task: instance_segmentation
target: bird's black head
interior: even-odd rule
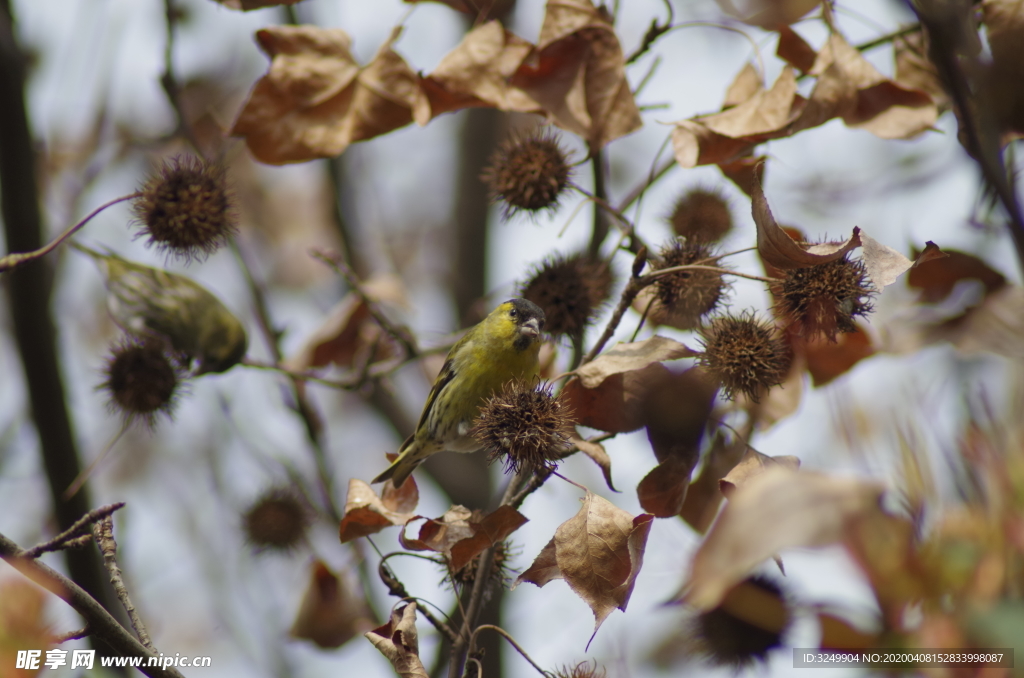
[[[501,305],[507,308],[508,317],[514,322],[518,330],[515,345],[518,350],[524,350],[538,340],[545,324],[545,315],[543,310],[531,301],[521,298],[514,298]]]

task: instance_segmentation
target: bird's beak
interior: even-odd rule
[[[540,328],[538,318],[532,318],[522,325],[519,330],[522,335],[533,338],[540,336]]]

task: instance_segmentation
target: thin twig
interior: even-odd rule
[[[621,201],[616,209],[617,212],[622,213],[645,193],[647,189],[661,178],[665,174],[674,167],[678,165],[674,156],[668,159],[661,165],[651,171],[646,179],[638,184],[634,189],[629,192],[625,198]]]
[[[376,320],[380,327],[402,345],[408,355],[414,357],[420,354],[414,338],[407,328],[393,324],[380,309],[378,304],[365,290],[361,282],[351,268],[341,260],[339,256],[328,253],[322,250],[314,249],[310,253],[314,258],[318,259],[344,278],[355,292],[359,295],[372,317]]]
[[[77,630],[68,632],[63,634],[57,635],[52,638],[52,645],[58,645],[73,640],[81,639],[91,634],[90,627],[87,625]]]
[[[855,46],[855,49],[862,52],[867,51],[894,41],[911,34],[922,31],[922,24],[916,23],[902,28],[879,37],[875,39]]]
[[[758,281],[770,284],[779,282],[777,279],[759,276],[723,268],[697,264],[688,264],[657,270],[642,277],[645,279],[653,279],[667,274],[691,270],[705,270],[715,272],[724,275],[729,275]]]
[[[26,553],[14,542],[0,533],[0,557],[28,578],[65,601],[85,619],[92,635],[107,642],[119,656],[132,657],[157,658],[159,654],[145,646],[126,629],[97,601],[77,584],[36,559],[27,558]],[[185,678],[174,667],[166,667],[161,663],[150,664],[143,660],[137,668],[151,678]]]
[[[415,600],[434,605],[423,599],[410,595],[404,585],[397,577],[392,569],[386,563],[386,559],[396,555],[402,555],[415,556],[436,562],[431,558],[417,554],[412,554],[401,552],[397,552],[388,555],[378,564],[378,573],[382,582],[388,587],[390,595],[397,597],[403,600]],[[457,637],[455,631],[444,621],[436,617],[427,608],[418,606],[417,611],[425,618],[450,642],[454,643]]]
[[[629,250],[636,252],[647,244],[636,234],[634,224],[618,209],[613,206],[603,197],[598,194],[593,194],[573,183],[573,188],[585,196],[599,208],[594,213],[605,212],[613,217],[617,227],[622,233],[631,239]],[[592,249],[591,255],[596,257],[596,250],[593,250],[593,238],[591,244]],[[607,220],[604,220],[604,233],[607,234]]]
[[[113,535],[113,525],[112,518],[107,515],[92,525],[92,531],[103,557],[104,564],[110,576],[110,581],[117,595],[129,617],[131,623],[141,643],[149,650],[156,652],[145,625],[138,614],[127,592],[116,557],[117,545]]]
[[[27,558],[34,559],[45,553],[60,550],[67,547],[67,543],[81,536],[90,536],[90,527],[93,523],[108,517],[126,505],[123,501],[106,505],[88,512],[66,530],[48,541],[35,546],[23,552],[22,556]]]
[[[475,648],[476,637],[481,631],[488,630],[493,630],[506,639],[530,664],[534,668],[546,678],[550,678],[552,674],[546,671],[536,664],[532,659],[510,634],[503,629],[495,625],[487,624],[483,624],[476,628],[473,633],[470,641],[469,652],[472,654]]]
[[[581,366],[591,361],[597,356],[614,334],[624,315],[640,291],[656,280],[647,276],[631,277],[627,282],[622,292],[618,303],[601,336],[581,362]]]
[[[604,163],[604,153],[599,149],[592,153],[590,160],[592,165],[594,185],[594,195],[589,197],[596,203],[607,205],[606,173]],[[591,258],[596,259],[601,246],[608,234],[608,217],[606,213],[595,205],[591,238],[588,249]]]
[[[66,230],[52,241],[43,247],[30,252],[24,252],[12,253],[0,258],[0,273],[7,271],[27,262],[44,256],[56,248],[68,238],[79,230],[102,211],[118,203],[139,197],[142,193],[136,192],[129,195],[119,197],[104,204],[94,210],[81,220]]]

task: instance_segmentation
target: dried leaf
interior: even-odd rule
[[[885,287],[895,282],[897,278],[913,266],[913,262],[899,252],[875,240],[861,231],[861,238],[863,249],[862,258],[866,268],[868,276],[876,290],[880,291]]]
[[[709,610],[719,605],[727,591],[740,581],[759,563],[785,548],[829,545],[842,540],[850,521],[871,511],[877,511],[882,488],[876,484],[854,478],[836,478],[808,472],[795,472],[785,468],[776,467],[768,470],[739,490],[735,492],[695,555],[684,599],[699,610]]]
[[[751,197],[754,183],[757,181],[756,168],[764,163],[768,157],[751,155],[738,158],[732,161],[719,163],[718,166],[722,173],[747,195]]]
[[[416,122],[423,126],[431,119],[443,113],[469,107],[491,107],[506,111],[543,113],[541,106],[523,91],[510,85],[509,81],[534,46],[503,28],[500,21],[493,20],[475,28],[466,35],[458,46],[444,57],[436,69],[421,82],[426,96],[418,101],[415,111]]]
[[[594,461],[600,468],[609,489],[614,492],[619,492],[613,487],[611,472],[611,459],[604,447],[600,443],[584,440],[574,433],[570,438],[570,443],[575,446],[583,453]]]
[[[843,242],[812,245],[801,244],[794,240],[775,220],[771,212],[759,181],[753,185],[752,206],[753,217],[757,230],[757,244],[758,252],[764,262],[783,270],[787,270],[818,265],[844,257],[847,253],[861,244],[860,229],[854,226],[852,237]]]
[[[380,327],[372,317],[366,304],[361,296],[354,292],[350,292],[338,302],[321,325],[310,335],[299,351],[284,361],[283,366],[290,370],[301,372],[313,367],[321,367],[331,364],[351,368],[356,365],[369,364],[390,358],[397,354],[398,349],[393,341]],[[373,278],[364,283],[363,288],[369,298],[377,302],[388,302],[395,305],[407,305],[403,283],[398,276],[386,275]]]
[[[982,4],[983,18],[992,55],[992,63],[986,75],[985,99],[1002,129],[1012,133],[1004,135],[1004,143],[1024,135],[1024,96],[1021,92],[1020,84],[1024,79],[1024,8],[1020,0],[986,0]]]
[[[394,610],[388,623],[363,635],[390,661],[398,675],[404,678],[430,678],[418,655],[418,638],[415,625],[417,604],[413,602]]]
[[[763,80],[751,62],[747,62],[731,83],[727,91],[722,105],[723,109],[738,105],[750,99],[763,90]]]
[[[543,107],[556,125],[582,137],[592,151],[599,150],[611,141],[634,131],[643,125],[625,74],[624,57],[610,17],[604,8],[597,8],[588,0],[561,0],[548,3],[536,49],[511,78],[510,83],[525,92]]]
[[[742,439],[736,438],[730,439],[719,431],[715,436],[699,476],[691,484],[688,490],[679,516],[699,534],[704,534],[711,525],[724,498],[719,488],[719,481],[739,462],[748,447]]]
[[[592,361],[579,368],[575,372],[585,388],[592,389],[598,386],[607,378],[615,374],[642,369],[653,363],[699,355],[681,343],[672,339],[656,335],[643,341],[630,343],[620,343],[600,355]]]
[[[783,70],[773,85],[771,89],[758,91],[754,96],[740,104],[716,114],[704,117],[698,119],[705,127],[715,133],[731,138],[749,137],[772,133],[787,125],[798,117],[800,106],[794,107],[797,86],[794,70],[787,66]]]
[[[697,462],[701,441],[712,411],[718,389],[715,381],[701,368],[695,367],[679,373],[660,372],[657,378],[652,379],[645,395],[642,409],[644,413],[648,439],[659,462],[663,462],[671,458],[685,460],[691,469]]]
[[[784,456],[772,457],[761,453],[749,447],[740,461],[726,476],[719,481],[719,489],[726,498],[730,498],[735,491],[761,475],[769,469],[779,466],[794,471],[799,470],[800,460],[794,456]]]
[[[475,532],[470,522],[474,517],[473,512],[460,505],[453,505],[443,516],[437,519],[428,519],[420,528],[417,539],[410,539],[406,537],[404,528],[400,536],[400,542],[404,548],[411,550],[430,550],[446,554],[450,554],[451,549],[457,542],[474,537]]]
[[[871,338],[858,323],[854,332],[840,333],[834,343],[822,338],[817,338],[804,341],[801,347],[814,387],[820,387],[844,374],[860,361],[873,355],[876,351]]]
[[[780,38],[776,50],[777,55],[803,73],[809,73],[813,67],[817,57],[817,52],[798,34],[787,26],[779,29]]]
[[[257,31],[257,38],[262,49],[272,59],[268,73],[256,83],[232,130],[233,135],[245,137],[249,149],[258,160],[272,165],[340,155],[351,143],[387,133],[412,121],[412,110],[422,95],[418,77],[391,47],[401,31],[397,27],[369,64],[361,70],[349,51],[350,39],[344,31],[307,26],[278,26]]]
[[[639,429],[645,425],[646,420],[643,406],[646,393],[651,384],[660,379],[667,370],[661,363],[653,363],[642,369],[613,374],[593,389],[586,388],[579,379],[570,380],[563,389],[562,393],[574,413],[578,424],[599,430],[616,433],[623,433]]]
[[[877,647],[880,637],[862,632],[845,620],[834,615],[822,612],[818,614],[818,619],[821,630],[821,639],[819,645],[821,649],[834,650],[867,650]]]
[[[588,492],[582,501],[583,505],[578,514],[558,527],[553,539],[541,552],[531,567],[517,579],[516,584],[526,581],[542,586],[556,578],[564,578],[572,590],[590,606],[595,616],[595,634],[607,616],[615,609],[625,610],[641,567],[647,538],[653,517],[646,514],[634,517],[600,497]]]
[[[403,526],[416,516],[412,513],[418,500],[418,491],[414,481],[404,483],[402,487],[396,490],[390,482],[384,485],[382,491],[384,498],[378,497],[370,485],[361,480],[352,478],[349,483],[344,513],[339,530],[340,541],[345,543],[354,539],[376,533],[387,527],[394,526]]]
[[[931,97],[940,112],[949,109],[951,104],[935,66],[928,57],[927,39],[923,30],[901,37],[894,42],[895,54],[895,81],[908,88],[923,91]]]
[[[802,401],[804,389],[804,374],[806,370],[806,358],[798,352],[793,355],[788,372],[782,383],[770,388],[767,395],[761,397],[759,402],[752,402],[745,394],[738,401],[750,412],[750,416],[755,420],[759,429],[763,430],[788,417],[797,411]]]
[[[641,508],[646,512],[658,518],[666,518],[678,515],[682,509],[689,485],[693,466],[687,458],[671,457],[655,466],[641,481],[636,488]]]
[[[932,127],[938,117],[938,108],[927,93],[905,87],[885,77],[838,33],[834,33],[818,54],[810,73],[818,78],[800,120],[795,123],[790,133],[817,126],[835,117],[841,117],[849,127],[866,129],[882,139],[910,138]]]
[[[479,522],[469,522],[475,533],[472,537],[465,538],[452,545],[450,552],[450,566],[452,571],[459,571],[476,556],[488,548],[505,540],[513,532],[526,523],[528,519],[510,506],[503,505]]]
[[[961,350],[970,353],[981,351],[988,351],[1015,360],[1024,360],[1024,288],[1014,285],[1008,285],[986,297],[980,305],[970,310],[962,321],[949,327],[940,327],[935,333],[935,338],[941,338],[950,341]]]
[[[310,640],[320,647],[326,649],[339,647],[358,634],[376,626],[363,600],[354,595],[346,579],[335,574],[321,560],[315,560],[311,567],[309,583],[290,632],[291,637]]]
[[[938,303],[946,299],[959,281],[967,279],[977,279],[984,285],[986,296],[1001,289],[1007,284],[1004,276],[990,267],[981,259],[973,255],[954,250],[944,250],[945,257],[937,259],[933,258],[925,259],[924,254],[928,251],[927,247],[919,258],[921,261],[913,267],[907,277],[907,283],[910,287],[921,289],[920,301],[927,303]]]
[[[763,28],[767,30],[774,30],[793,23],[811,11],[820,4],[820,0],[749,0],[743,3],[744,7],[741,11],[734,5],[733,0],[715,0],[721,9],[733,17],[745,23]]]

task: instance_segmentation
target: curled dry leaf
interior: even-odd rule
[[[736,106],[750,99],[763,90],[763,83],[762,78],[751,62],[747,62],[734,79],[727,90],[722,106],[724,109]]]
[[[625,73],[624,57],[610,17],[604,7],[596,8],[590,0],[564,0],[548,3],[536,49],[520,66],[510,82],[512,86],[519,88],[542,106],[556,125],[582,137],[592,151],[600,150],[608,143],[639,128],[642,122]]]
[[[730,438],[720,430],[715,434],[699,476],[689,485],[679,516],[699,534],[704,534],[711,525],[724,498],[719,488],[719,482],[741,459],[747,448],[745,441],[737,437]]]
[[[503,28],[500,21],[493,20],[475,28],[466,35],[458,46],[443,58],[435,70],[420,82],[425,96],[417,101],[414,116],[417,124],[424,125],[431,119],[443,113],[469,107],[492,107],[505,111],[542,113],[541,106],[523,91],[509,84],[509,80],[532,50],[533,45]]]
[[[800,461],[797,457],[788,455],[773,457],[763,454],[752,448],[748,448],[740,462],[723,478],[719,482],[719,489],[726,498],[730,498],[737,489],[741,488],[770,469],[779,466],[794,471],[799,469]]]
[[[570,443],[576,447],[584,454],[590,458],[598,465],[601,470],[608,488],[614,492],[619,492],[613,487],[611,472],[611,459],[604,447],[600,443],[584,440],[574,433],[570,438]]]
[[[665,337],[656,335],[643,341],[630,343],[620,343],[603,353],[592,361],[577,369],[575,373],[585,388],[591,389],[596,387],[611,375],[642,369],[653,363],[694,356],[698,353],[679,342]]]
[[[930,340],[949,340],[959,349],[969,353],[986,351],[1015,360],[1024,359],[1024,288],[1014,285],[1008,285],[986,297],[981,304],[969,310],[958,322],[942,325],[932,330]]]
[[[885,245],[872,238],[865,233],[860,232],[863,250],[862,258],[869,278],[876,291],[880,291],[885,287],[895,282],[897,278],[907,271],[913,266],[913,262],[896,250]]]
[[[695,555],[688,581],[684,587],[684,600],[702,611],[718,606],[729,589],[744,579],[757,564],[786,548],[795,547],[823,546],[843,541],[850,521],[871,512],[880,511],[878,503],[883,487],[861,479],[831,477],[815,473],[794,471],[777,466],[766,471],[735,492]]]
[[[336,575],[320,559],[312,563],[309,582],[290,632],[291,637],[310,640],[320,647],[326,649],[339,647],[358,634],[376,626],[363,600],[354,594],[345,577]]]
[[[361,296],[354,292],[350,292],[338,302],[321,325],[311,334],[298,352],[284,361],[283,366],[287,369],[300,372],[315,367],[321,367],[331,364],[349,368],[359,365],[385,360],[396,355],[398,349],[393,340],[384,332],[373,318],[367,305]],[[362,287],[372,301],[407,306],[404,286],[400,278],[394,275],[384,275],[367,280]]]
[[[760,182],[756,181],[753,186],[752,211],[757,233],[757,250],[763,261],[779,269],[786,270],[812,266],[840,259],[853,249],[861,244],[860,229],[855,227],[850,238],[840,243],[827,243],[812,245],[798,243],[777,223],[770,210]]]
[[[429,674],[425,669],[418,655],[418,637],[415,625],[417,604],[413,602],[392,611],[391,618],[385,625],[363,634],[391,663],[396,672],[403,678],[429,678]]]
[[[578,424],[599,430],[615,433],[623,433],[636,430],[644,426],[646,420],[643,408],[646,393],[650,385],[661,378],[668,370],[659,363],[652,363],[643,368],[613,374],[599,383],[596,388],[586,388],[580,379],[569,381],[563,389],[562,393],[575,416]]]
[[[807,14],[820,4],[820,0],[740,0],[741,7],[737,8],[732,0],[715,0],[722,10],[731,16],[750,25],[756,26],[769,30],[775,30],[793,23]]]
[[[595,616],[595,634],[609,614],[615,609],[625,610],[641,567],[646,543],[653,517],[646,514],[634,517],[600,497],[588,492],[584,498],[581,510],[572,518],[558,527],[553,538],[537,557],[532,566],[517,578],[515,585],[528,581],[540,587],[555,579],[564,578],[572,590],[590,606]]]
[[[414,480],[410,478],[400,487],[396,489],[390,481],[382,485],[382,494],[379,498],[370,485],[359,479],[350,479],[344,512],[339,531],[341,543],[345,543],[354,539],[376,533],[387,527],[394,526],[403,526],[415,517],[414,511],[418,500],[418,490]]]
[[[951,104],[936,68],[928,57],[928,45],[924,30],[901,37],[894,42],[895,54],[895,81],[903,86],[925,92],[933,99],[940,113],[950,108]]]
[[[818,53],[810,74],[817,77],[817,81],[799,121],[789,130],[790,134],[819,125],[838,116],[847,126],[865,129],[881,138],[890,139],[911,138],[932,127],[938,116],[938,108],[927,93],[906,87],[885,77],[838,33],[833,33],[829,40]]]
[[[450,564],[452,571],[458,571],[484,550],[496,544],[503,542],[513,532],[529,520],[509,505],[503,505],[485,517],[479,522],[470,521],[470,526],[474,532],[473,536],[465,538],[455,543],[450,550]]]
[[[470,523],[474,513],[462,505],[453,505],[443,516],[437,519],[428,519],[420,528],[417,538],[411,539],[406,537],[404,528],[400,538],[400,542],[404,548],[411,550],[431,550],[448,554],[455,543],[474,536],[474,531]]]
[[[803,73],[809,73],[813,67],[817,57],[817,52],[798,34],[787,26],[779,29],[780,38],[776,50],[776,55]]]
[[[232,130],[233,135],[244,137],[250,150],[257,159],[268,164],[283,164],[339,155],[352,143],[383,134],[412,122],[412,111],[421,93],[418,76],[391,47],[401,31],[397,27],[367,66],[361,69],[350,53],[350,39],[344,31],[307,26],[278,26],[257,31],[256,36],[261,48],[271,59],[269,71],[255,85]]]

